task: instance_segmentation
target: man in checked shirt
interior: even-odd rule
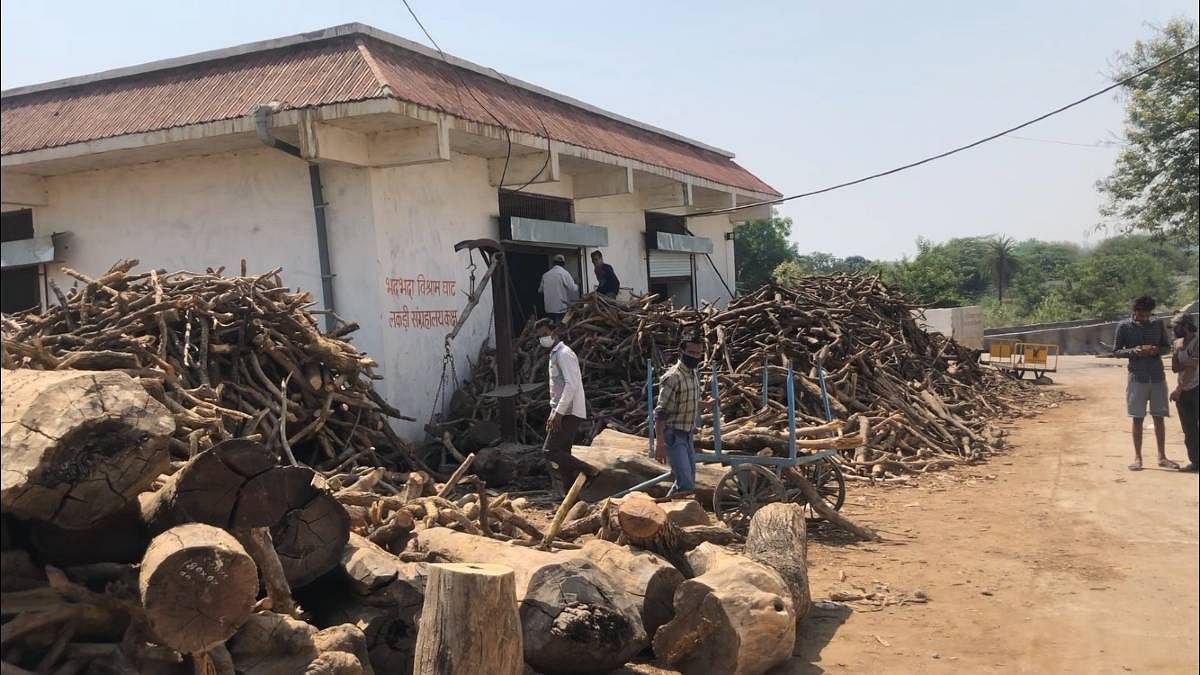
[[[1172,347],[1164,322],[1151,318],[1157,302],[1149,296],[1143,296],[1134,300],[1131,317],[1117,325],[1114,341],[1114,355],[1128,358],[1128,377],[1126,391],[1127,414],[1131,418],[1135,461],[1127,468],[1139,472],[1143,467],[1142,453],[1144,420],[1148,406],[1153,421],[1157,448],[1157,463],[1160,468],[1179,469],[1179,465],[1166,457],[1165,450],[1165,418],[1169,416],[1168,395],[1162,356]]]
[[[703,345],[695,335],[687,334],[681,339],[679,359],[660,379],[660,392],[654,414],[654,428],[656,443],[656,460],[669,464],[674,477],[674,483],[669,494],[675,497],[689,496],[695,490],[695,479],[694,434],[700,399],[700,387],[697,371],[704,354]]]

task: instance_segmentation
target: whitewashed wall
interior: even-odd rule
[[[645,220],[636,194],[626,194],[575,201],[575,217],[577,222],[608,227],[609,246],[602,250],[606,262],[614,267],[622,287],[632,288],[634,293],[646,293],[647,286],[646,256],[644,242]],[[594,288],[594,275],[589,260],[588,272],[592,279],[591,283]]]
[[[732,231],[733,227],[727,216],[710,216],[688,219],[688,228],[694,235],[712,240],[714,250],[711,256],[711,263],[702,255],[697,255],[695,260],[697,295],[701,303],[706,302],[722,306],[728,303],[730,296],[725,284],[732,290],[735,286],[733,248],[733,242],[724,240],[725,234]],[[720,272],[720,277],[714,270],[714,265]]]

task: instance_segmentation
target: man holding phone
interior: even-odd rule
[[[1167,331],[1162,321],[1153,320],[1152,313],[1157,303],[1150,296],[1141,296],[1134,301],[1131,318],[1123,321],[1117,326],[1114,342],[1114,355],[1128,358],[1128,375],[1126,391],[1127,413],[1131,419],[1135,461],[1128,468],[1136,472],[1143,468],[1142,461],[1143,422],[1148,407],[1154,423],[1159,467],[1178,470],[1178,465],[1165,456],[1165,418],[1169,416],[1168,393],[1162,356],[1172,348]]]

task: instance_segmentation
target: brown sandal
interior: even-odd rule
[[[1179,470],[1180,467],[1178,463],[1164,457],[1158,460],[1158,466],[1161,468],[1175,470]]]
[[[1143,469],[1142,460],[1138,460],[1128,466],[1129,471],[1140,471]]]

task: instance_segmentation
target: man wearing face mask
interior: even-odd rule
[[[571,454],[578,429],[586,417],[586,403],[580,368],[577,356],[571,348],[560,340],[560,325],[549,319],[539,319],[535,325],[535,330],[540,346],[550,350],[549,363],[550,414],[546,423],[546,436],[543,451],[552,471],[551,475],[561,481],[563,488],[572,484],[579,473],[591,474],[590,468]]]
[[[661,377],[658,401],[654,413],[654,428],[656,444],[656,459],[660,462],[669,464],[674,478],[674,483],[669,494],[676,497],[688,496],[695,490],[695,467],[694,434],[700,399],[698,368],[704,355],[703,345],[695,335],[685,334],[680,343],[680,359]]]
[[[1175,403],[1184,435],[1189,464],[1180,470],[1187,472],[1200,472],[1200,383],[1200,350],[1196,324],[1191,315],[1179,313],[1173,321],[1173,331],[1175,339],[1172,354],[1172,370],[1178,374],[1177,387],[1170,394],[1170,399]]]

